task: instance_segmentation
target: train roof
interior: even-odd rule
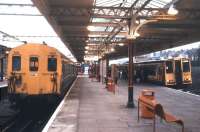
[[[177,57],[169,59],[157,60],[153,60],[141,61],[135,62],[133,63],[138,64],[151,63],[159,63],[167,61],[177,60],[184,59],[190,59],[188,58],[184,58]],[[121,65],[125,65],[128,64],[128,61],[123,64]]]
[[[73,64],[73,62],[63,54],[57,50],[57,49],[46,44],[36,43],[27,43],[23,44],[14,48],[11,49],[11,52],[14,50],[25,47],[29,46],[37,48],[35,47],[44,47],[49,48],[60,54],[62,58],[62,60],[70,63]]]

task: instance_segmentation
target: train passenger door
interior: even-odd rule
[[[58,89],[59,91],[58,86],[58,80],[57,65],[57,60],[56,56],[48,56],[48,73],[50,73],[49,76],[50,74],[51,82],[50,86],[51,92],[55,93],[59,92]]]
[[[43,58],[41,58],[41,62],[42,64],[40,65],[41,67],[40,71],[41,77],[39,81],[40,83],[40,94],[53,94],[51,93],[57,91],[55,90],[56,91],[53,90],[54,88],[57,89],[57,59],[56,55],[49,55],[47,56],[43,56]]]
[[[175,84],[175,80],[174,67],[174,62],[171,60],[165,62],[166,67],[165,80],[165,84],[168,85],[174,85]]]
[[[39,60],[38,56],[30,56],[29,59],[29,84],[28,82],[29,86],[28,85],[29,90],[27,91],[31,92],[28,94],[38,94],[39,80],[39,71],[38,73],[39,67]]]
[[[9,81],[10,85],[9,86],[9,92],[19,92],[21,90],[22,86],[22,72],[21,63],[22,65],[21,60],[21,55],[13,55],[12,58],[12,70],[10,71],[13,71],[9,74],[11,74],[10,77],[11,77]]]
[[[163,74],[163,67],[164,66],[160,65],[158,67],[158,80],[159,82],[163,82],[164,75]]]
[[[179,60],[175,60],[175,72],[176,84],[178,85],[182,84],[182,74],[181,65],[181,61]]]
[[[183,84],[191,84],[192,83],[191,70],[191,65],[189,59],[182,59],[182,78]]]

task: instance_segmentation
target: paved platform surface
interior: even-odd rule
[[[139,124],[137,121],[137,108],[131,109],[126,108],[127,98],[127,85],[124,81],[119,83],[117,92],[115,95],[109,92],[105,89],[103,84],[98,82],[91,82],[90,78],[82,77],[78,77],[77,81],[76,81],[68,98],[66,98],[60,110],[51,124],[48,130],[50,132],[114,132],[152,132],[152,120],[142,119]],[[142,89],[147,88],[154,89],[156,92],[156,97],[159,102],[163,104],[166,110],[181,118],[185,121],[185,132],[200,132],[200,97],[191,95],[164,87],[157,86],[141,85],[135,85],[135,100]],[[181,127],[177,125],[169,124],[164,122],[160,122],[157,118],[156,128],[157,132],[177,132],[181,131]]]
[[[2,80],[4,81],[0,81],[0,88],[7,87],[8,85],[7,80]]]

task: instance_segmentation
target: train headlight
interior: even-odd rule
[[[52,73],[50,77],[51,79],[52,82],[54,79],[54,77]]]

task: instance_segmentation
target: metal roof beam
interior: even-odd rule
[[[120,25],[118,23],[104,22],[92,22],[88,24],[92,26],[103,27],[108,27],[106,26],[112,27]],[[125,23],[124,22],[124,24],[125,24]]]
[[[89,42],[81,43],[82,45],[89,44],[94,44],[98,45],[103,44],[102,41],[87,41]],[[109,43],[117,43],[115,44],[122,43],[126,43],[126,40],[120,40],[116,41],[112,41]],[[69,43],[71,43],[73,45],[77,45],[77,42],[75,41],[70,41],[69,39]],[[78,46],[80,44],[79,42]]]
[[[68,32],[64,31],[63,30],[64,34],[65,37],[70,36],[76,36],[80,37],[78,36],[87,37],[89,33],[90,36],[94,36],[92,35],[96,36],[100,36],[105,35],[103,36],[108,35],[111,33],[109,32],[101,31],[97,31],[83,32]],[[118,35],[126,36],[128,34],[125,32],[119,32]]]
[[[132,7],[133,8],[121,7],[92,7],[86,8],[82,7],[76,8],[78,7],[70,7],[56,6],[52,6],[51,10],[50,11],[50,15],[53,16],[90,16],[96,18],[100,18],[117,19],[125,19],[130,18],[132,13],[138,13],[142,10],[140,8],[136,8]],[[147,11],[149,15],[151,12],[155,12],[156,11],[161,12],[165,12],[169,9],[157,8],[143,8],[141,7],[143,11]]]
[[[141,29],[138,31],[138,32],[142,34],[147,33],[149,34],[150,33],[166,34],[172,33],[177,34],[187,34],[196,33],[200,32],[197,27],[196,29],[187,28],[183,29],[185,28],[154,28],[146,27]]]
[[[107,37],[93,37],[79,36],[72,36],[68,37],[65,39],[69,40],[82,42],[93,41],[102,41]],[[127,38],[123,37],[115,37],[114,39],[113,37],[113,41],[119,41]]]
[[[113,22],[97,22],[83,23],[85,22],[79,23],[73,23],[66,21],[59,21],[58,24],[62,26],[88,26],[88,25],[100,27],[107,27],[105,26],[114,27],[120,25],[119,23]],[[123,24],[125,25],[127,23],[123,22],[125,23],[120,23]]]
[[[0,6],[16,6],[25,7],[26,6],[31,7],[35,7],[35,5],[31,4],[20,4],[6,3],[0,3]]]
[[[88,10],[86,11],[94,10],[92,11],[98,10],[96,11],[107,10],[108,12],[111,11],[109,12],[113,12],[115,11],[116,13],[116,10],[125,11],[127,12],[131,10],[129,9],[134,10],[138,10],[141,8],[139,7],[131,7],[133,8],[129,7],[115,7],[101,6],[85,7],[74,7],[60,6],[60,5],[58,6],[52,5],[52,12],[60,11],[58,12],[63,13],[66,11],[73,10]],[[143,8],[143,10],[148,11],[156,10],[159,11],[166,11],[169,9],[167,8],[158,8],[146,7],[148,8]]]
[[[131,20],[133,16],[136,17],[142,9],[146,8],[145,7],[151,0],[142,1],[144,2],[139,4],[141,4],[137,10],[133,12],[133,8],[137,5],[139,0],[136,0],[132,5],[129,10],[130,11],[126,12],[125,16],[129,14],[130,14],[130,18]],[[119,33],[120,33],[120,31],[124,28],[121,26],[117,26],[119,27],[114,28],[110,34],[108,36],[107,41],[109,41],[115,36]],[[119,21],[121,22],[125,21],[123,20],[123,19]]]

